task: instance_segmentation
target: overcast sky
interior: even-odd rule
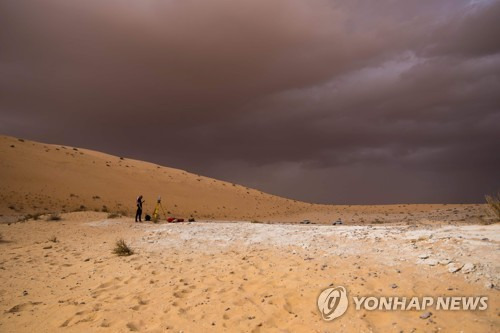
[[[483,202],[483,195],[500,189],[500,1],[424,0],[109,0],[0,0],[0,133],[52,143],[80,146],[128,157],[142,159],[241,184],[290,198],[323,203],[438,203]]]

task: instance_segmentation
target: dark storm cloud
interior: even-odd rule
[[[500,185],[496,170],[500,170],[500,97],[500,44],[495,32],[500,30],[500,1],[354,1],[300,0],[130,1],[77,1],[50,0],[46,1],[0,1],[0,132],[53,142],[79,145],[112,153],[146,159],[253,186],[285,196],[315,201],[360,203],[481,201],[483,193],[495,191]]]
[[[484,1],[487,3],[491,2],[491,5],[482,7],[474,8],[460,12],[436,30],[434,36],[434,44],[428,45],[432,55],[461,55],[470,57],[494,54],[500,52],[500,42],[496,36],[496,32],[500,27],[499,19],[500,15],[500,6],[497,1]]]

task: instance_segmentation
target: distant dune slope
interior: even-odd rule
[[[135,209],[135,198],[142,193],[146,201],[144,209],[146,213],[152,213],[157,197],[161,194],[163,206],[169,215],[187,218],[191,216],[201,219],[276,221],[298,221],[307,217],[314,222],[327,222],[340,217],[350,222],[398,222],[418,218],[456,218],[457,221],[486,214],[483,205],[400,205],[378,206],[333,206],[312,204],[286,199],[242,186],[201,176],[184,171],[136,160],[114,156],[90,150],[59,145],[46,144],[0,135],[0,214],[8,215],[87,210],[133,213]]]
[[[157,197],[161,195],[164,208],[174,215],[187,217],[191,215],[199,217],[228,219],[241,218],[250,219],[268,215],[272,212],[281,213],[299,211],[308,205],[304,203],[296,202],[237,185],[150,163],[105,154],[85,149],[56,145],[45,144],[4,136],[0,136],[1,212],[5,214],[13,210],[21,212],[71,211],[83,208],[90,210],[102,210],[104,205],[109,211],[119,211],[132,212],[135,208],[135,198],[142,193],[146,200],[145,211],[151,212],[155,204]]]

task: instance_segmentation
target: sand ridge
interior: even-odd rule
[[[135,209],[135,198],[142,193],[146,200],[144,212],[152,214],[158,195],[162,196],[163,205],[169,216],[226,221],[237,220],[267,222],[299,222],[307,218],[314,223],[330,223],[339,218],[348,224],[391,223],[434,223],[438,222],[469,223],[487,223],[493,217],[485,204],[427,205],[409,205],[405,204],[373,206],[369,205],[317,205],[283,198],[239,185],[194,174],[181,170],[75,147],[47,144],[0,135],[0,221],[16,221],[29,214],[44,214],[52,212],[67,212],[83,210],[114,212],[133,216]]]

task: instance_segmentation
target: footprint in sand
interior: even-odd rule
[[[139,331],[139,328],[137,324],[130,322],[131,323],[127,323],[126,326],[130,331]]]
[[[136,311],[140,309],[143,306],[147,305],[150,302],[141,298],[143,297],[139,296],[135,296],[134,298],[137,302],[137,305],[136,305],[130,308],[135,311]]]
[[[103,319],[102,324],[101,322],[100,327],[108,328],[109,327],[113,324],[112,323],[105,319]]]
[[[174,297],[179,298],[183,298],[186,296],[181,292],[174,292],[173,295]]]
[[[18,313],[26,310],[34,306],[41,304],[41,302],[27,302],[29,303],[24,303],[13,306],[13,307],[6,311],[8,313]]]

